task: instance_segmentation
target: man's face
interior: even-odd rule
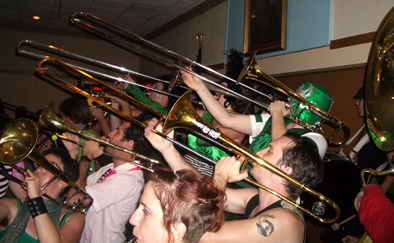
[[[127,122],[125,123],[124,123],[115,130],[111,132],[108,134],[109,142],[118,146],[123,147],[126,141],[123,140],[124,135],[125,131],[131,124]],[[107,152],[111,154],[117,153],[118,150],[107,146],[106,149]]]
[[[283,151],[290,146],[292,146],[292,140],[286,137],[281,137],[271,142],[266,149],[260,151],[256,153],[257,155],[266,161],[275,166],[279,168],[277,164],[279,160],[283,157]],[[273,174],[266,169],[254,163],[252,168],[250,172],[252,176],[258,180],[260,180],[257,178],[267,179]]]
[[[364,117],[365,114],[364,111],[365,113],[364,108],[364,100],[360,98],[358,99],[357,99],[356,103],[355,103],[358,109],[358,112],[360,117]]]

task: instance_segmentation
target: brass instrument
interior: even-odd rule
[[[110,153],[103,152],[103,154],[116,159],[119,160],[123,161],[127,163],[129,163],[142,169],[144,169],[148,171],[152,172],[155,171],[151,168],[146,167],[140,164],[136,163],[132,161],[129,161],[117,156],[109,154]],[[66,137],[59,134],[55,134],[57,135],[52,135],[52,139],[55,140],[58,138],[62,139],[63,140],[68,142],[73,143],[81,147],[85,146],[77,142],[71,140]]]
[[[66,183],[76,191],[68,199],[63,202],[59,202],[44,194],[44,196],[57,203],[63,207],[71,210],[81,207],[82,212],[86,212],[93,203],[93,199],[85,192],[81,189],[77,187],[75,183],[62,172],[53,165],[42,155],[34,148],[35,146],[38,135],[38,129],[35,123],[28,119],[23,118],[14,121],[4,128],[0,135],[0,162],[8,165],[12,165],[26,158],[28,158],[54,175],[54,177],[40,189],[42,190],[48,186],[54,179],[58,178]],[[84,198],[78,203],[72,207],[66,205],[69,200],[77,194],[81,194]],[[5,177],[23,186],[25,183],[11,176],[7,173],[0,173]],[[89,200],[89,204],[83,208],[81,206],[84,200]]]
[[[58,117],[53,111],[53,107],[54,103],[50,102],[48,106],[43,111],[39,120],[37,123],[40,135],[45,131],[49,131],[58,133],[69,132],[73,133],[86,139],[95,141],[99,143],[130,154],[136,157],[156,164],[160,164],[161,162],[150,158],[132,151],[116,145],[100,138],[92,134],[74,127],[65,122]],[[152,170],[140,165],[133,162],[129,162],[134,165],[147,170],[150,171]],[[106,154],[112,157],[117,157],[112,155]]]
[[[370,135],[372,140],[378,148],[384,151],[392,151],[394,147],[393,130],[394,132],[392,113],[394,106],[392,102],[394,95],[393,86],[394,76],[393,55],[394,31],[394,8],[392,8],[382,21],[377,31],[370,50],[364,87],[365,87],[365,116]],[[362,185],[364,189],[367,184],[372,174],[378,176],[394,174],[394,167],[385,171],[379,172],[372,169],[364,169],[361,174]],[[366,172],[370,174],[366,181],[365,178]]]
[[[290,110],[290,116],[286,117],[292,120],[296,123],[311,131],[318,132],[321,127],[324,123],[336,129],[331,136],[327,139],[330,146],[340,146],[347,141],[350,135],[350,131],[347,125],[327,112],[321,109],[305,99],[295,92],[271,76],[267,74],[261,69],[257,63],[256,58],[256,51],[247,61],[237,80],[239,83],[244,79],[248,79],[256,81],[262,83],[271,87],[285,95],[299,101],[301,105],[301,103],[306,107],[293,119],[293,113],[297,108]],[[313,126],[302,120],[300,116],[302,112],[307,110],[310,111],[322,118],[318,123]],[[342,130],[344,134],[343,139],[338,142],[333,142],[332,140],[339,130]],[[275,101],[274,97],[269,99],[272,101]]]
[[[365,117],[371,138],[377,147],[383,151],[391,151],[394,149],[393,130],[394,132],[392,113],[394,107],[392,102],[394,95],[393,89],[394,73],[393,56],[394,48],[394,6],[387,14],[380,24],[371,47],[368,60],[364,88],[365,86],[365,97],[364,102]],[[387,175],[394,175],[394,168],[389,169],[381,172],[371,169],[365,169],[361,172],[362,190],[366,187],[372,175],[380,176]],[[372,243],[371,239],[365,231],[359,241],[361,243]],[[369,173],[368,179],[365,178],[365,173]]]
[[[254,162],[287,180],[300,188],[299,195],[303,192],[308,193],[322,201],[326,204],[331,206],[336,211],[335,218],[331,219],[324,219],[314,214],[310,211],[302,207],[295,203],[296,199],[290,200],[282,195],[263,186],[252,180],[246,179],[245,180],[256,186],[266,190],[299,209],[315,218],[321,222],[329,224],[335,222],[340,217],[340,208],[333,202],[319,193],[305,186],[279,169],[259,157],[252,152],[241,145],[233,141],[199,117],[191,104],[191,91],[188,91],[177,101],[167,116],[161,114],[161,121],[165,119],[165,121],[163,128],[163,132],[166,133],[175,128],[185,128],[192,132],[199,134],[206,138],[210,138],[210,140],[219,144],[226,146],[230,152],[237,154],[246,158],[246,161],[252,161]],[[60,79],[47,72],[42,68],[42,64],[47,61],[53,61],[82,74],[87,76],[95,82],[100,83],[103,82],[85,74],[81,71],[69,66],[62,61],[52,58],[42,60],[38,65],[37,69],[39,73],[46,75],[59,82],[65,86],[87,97],[91,97],[87,93]],[[125,119],[143,127],[147,126],[122,112],[107,106],[106,108]],[[176,144],[176,141],[171,140],[162,133],[155,130],[152,131]],[[134,99],[118,91],[120,97],[123,97],[127,100],[132,100]],[[146,108],[149,110],[153,110],[154,114],[160,114],[160,113],[148,107]],[[247,162],[243,163],[245,167]]]
[[[263,93],[244,84],[237,80],[232,79],[212,69],[169,50],[145,39],[127,31],[119,27],[113,25],[91,14],[83,12],[73,13],[70,21],[78,26],[101,36],[106,39],[123,47],[137,52],[145,56],[161,63],[167,67],[175,68],[195,76],[201,79],[206,83],[226,91],[229,95],[244,99],[253,104],[263,108],[268,109],[268,104],[264,104],[256,101],[248,97],[239,94],[230,89],[215,82],[203,76],[190,71],[177,63],[181,63],[189,66],[193,66],[206,71],[214,76],[234,82],[240,86],[265,97],[272,101],[275,101],[270,95]],[[296,123],[312,131],[318,131],[324,122],[335,129],[333,133],[327,140],[331,146],[340,146],[348,139],[350,132],[346,124],[324,111],[313,105],[282,84],[275,80],[277,84],[274,88],[279,91],[300,101],[308,109],[323,119],[317,126],[309,126],[299,118],[295,120]],[[333,142],[333,138],[341,129],[344,134],[343,139],[338,142]],[[250,73],[248,62],[244,68],[244,72],[239,76],[241,78]],[[139,46],[132,44],[130,40],[137,42]],[[270,75],[264,74],[260,78],[266,78]],[[153,51],[147,50],[141,47],[148,47]],[[163,57],[156,55],[156,52],[161,53]],[[262,74],[261,69],[258,74]],[[274,80],[271,76],[269,80]],[[172,59],[171,61],[168,57]]]
[[[50,57],[29,51],[23,50],[22,46],[28,46],[75,59],[81,61],[99,66],[119,72],[124,74],[131,75],[142,78],[151,80],[156,82],[169,83],[169,81],[164,80],[156,78],[146,75],[121,67],[111,64],[86,57],[58,48],[54,46],[40,43],[29,40],[23,40],[18,43],[17,48],[18,53],[24,55],[35,58],[41,60]],[[156,89],[134,82],[129,81],[119,77],[117,77],[90,69],[73,64],[65,62],[67,64],[77,69],[81,70],[85,72],[102,78],[109,79],[115,82],[126,83],[132,85],[162,94],[170,96],[175,98],[179,98],[179,96],[174,94],[169,93]],[[94,85],[94,82],[84,80],[81,83],[81,89],[85,89],[86,87]],[[223,93],[227,95],[231,95],[222,90],[211,87],[211,91],[216,92]],[[178,86],[181,88],[188,89],[188,87],[182,86]],[[202,103],[193,101],[199,105],[202,105]],[[101,86],[96,83],[95,86],[100,86],[100,88],[104,88]],[[106,87],[103,92],[107,92]]]
[[[154,114],[161,118],[161,121],[167,117],[165,115],[151,108],[122,92],[82,71],[66,63],[54,58],[47,57],[47,58],[40,61],[37,67],[37,71],[41,74],[45,75],[49,77],[77,93],[87,98],[91,98],[102,107],[110,111],[114,114],[143,128],[147,128],[147,125],[132,117],[110,106],[108,106],[99,99],[92,96],[86,92],[72,85],[65,81],[60,79],[53,75],[47,72],[42,66],[44,62],[51,61],[55,63],[59,64],[66,68],[82,75],[104,87],[108,88],[108,91],[112,93],[122,99],[130,103]],[[212,164],[216,164],[216,162],[209,158],[199,153],[177,141],[154,129],[153,132],[162,137],[168,140],[183,149],[203,160],[207,162]],[[52,124],[54,124],[54,129],[56,129],[56,125],[57,121]],[[49,120],[52,121],[52,113]],[[80,132],[75,134],[80,135]],[[47,123],[51,125],[51,122]],[[91,134],[87,135],[90,136]]]
[[[248,182],[256,186],[269,192],[311,216],[323,223],[331,224],[338,220],[340,215],[340,209],[335,203],[321,194],[305,186],[281,170],[267,162],[243,146],[234,141],[202,119],[196,112],[190,103],[192,91],[188,91],[176,102],[168,115],[163,127],[163,131],[166,132],[176,128],[183,128],[203,134],[220,143],[225,145],[231,152],[243,157],[246,159],[243,164],[242,171],[248,162],[251,161],[265,168],[300,188],[300,191],[294,200],[290,200],[282,195],[248,178],[244,179]],[[324,219],[312,213],[312,212],[296,203],[297,199],[302,192],[306,192],[322,201],[326,204],[332,206],[336,213],[335,219]]]

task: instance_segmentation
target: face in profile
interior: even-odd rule
[[[364,115],[364,100],[362,99],[357,99],[356,104],[356,105],[358,109],[358,113],[360,117],[364,117],[365,113]]]
[[[153,182],[148,182],[145,186],[141,199],[139,206],[135,211],[129,220],[130,224],[134,225],[133,235],[138,238],[138,242],[142,243],[146,242],[153,243],[158,243],[167,242],[168,237],[167,232],[164,227],[163,220],[163,212],[160,205],[160,202],[154,193]]]

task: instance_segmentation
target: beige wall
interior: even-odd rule
[[[152,41],[166,48],[192,60],[196,60],[198,52],[198,42],[196,39],[197,34],[200,32],[204,33],[203,45],[202,64],[207,66],[224,62],[224,57],[223,52],[225,47],[227,12],[227,2],[226,2],[179,26],[156,38]],[[156,76],[164,73],[168,73],[169,71],[156,65],[149,61],[141,58],[140,72],[145,73],[151,73],[151,76]]]
[[[62,36],[30,32],[2,29],[0,29],[0,51],[1,55],[0,64],[0,98],[4,101],[17,105],[23,105],[29,110],[34,111],[44,108],[50,101],[54,101],[55,105],[59,105],[61,101],[68,97],[69,94],[55,86],[53,82],[44,81],[38,76],[33,73],[39,61],[18,55],[15,50],[18,43],[23,40],[28,39],[43,43],[48,44],[85,56],[135,70],[139,67],[139,60],[136,56],[102,40]],[[61,78],[65,78],[75,85],[77,84],[77,79],[71,79],[67,76],[61,74]],[[41,52],[24,47],[24,50],[30,50],[36,52]],[[107,72],[122,77],[124,75]],[[7,111],[7,114],[13,116],[12,112]],[[97,68],[101,73],[103,69]],[[46,55],[53,55],[47,52]],[[79,64],[74,61],[73,63]]]

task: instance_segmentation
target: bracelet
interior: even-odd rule
[[[89,156],[83,155],[80,160],[81,161],[85,161],[90,163],[92,161],[87,157]]]
[[[31,214],[32,218],[36,218],[35,217],[48,212],[47,211],[44,201],[42,197],[35,197],[37,198],[30,199],[27,204]]]

